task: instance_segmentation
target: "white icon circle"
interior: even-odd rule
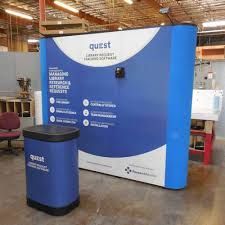
[[[83,119],[83,125],[85,126],[89,126],[89,121],[85,119],[84,121]]]
[[[54,106],[50,107],[50,112],[53,113],[55,112],[55,108],[53,107]]]
[[[50,101],[51,104],[54,104],[55,102],[55,100],[52,96],[49,101]]]
[[[88,99],[84,99],[83,101],[83,105],[86,107],[89,106],[89,100]]]
[[[51,116],[50,119],[51,122],[55,122],[55,117],[53,116]]]
[[[83,114],[84,116],[88,116],[89,114],[89,112],[86,108],[84,111],[83,109]]]

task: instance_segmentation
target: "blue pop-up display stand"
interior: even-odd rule
[[[176,25],[123,31],[87,34],[63,37],[41,39],[41,63],[42,75],[43,113],[45,123],[66,125],[79,127],[82,133],[78,143],[79,149],[79,166],[86,169],[162,186],[167,188],[178,189],[183,188],[187,185],[188,151],[191,105],[197,27],[190,25]]]
[[[26,178],[27,200],[27,204],[30,206],[46,212],[52,215],[65,215],[79,204],[79,184],[78,161],[78,152],[76,139],[79,135],[79,129],[60,126],[39,125],[39,126],[30,127],[23,130],[25,155],[26,167]]]

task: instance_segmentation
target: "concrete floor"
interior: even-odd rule
[[[174,191],[168,190],[154,186],[100,174],[82,170],[80,172],[80,186],[81,202],[80,207],[63,217],[54,217],[33,209],[26,206],[25,199],[25,186],[24,163],[23,152],[19,156],[9,155],[0,155],[0,225],[225,225],[225,170],[224,155],[225,143],[216,142],[214,154],[219,156],[215,166],[204,166],[200,163],[190,161],[189,174],[189,184],[186,190]]]

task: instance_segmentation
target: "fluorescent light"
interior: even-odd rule
[[[212,27],[225,26],[225,20],[220,20],[218,21],[213,21],[205,22],[202,24],[204,28],[205,27]]]
[[[59,6],[72,12],[77,13],[79,12],[79,10],[68,5],[62,2],[58,1],[54,1],[54,5],[55,4]]]
[[[33,18],[33,17],[23,13],[9,9],[5,9],[5,12],[12,15],[20,17],[25,19],[32,20]]]
[[[132,3],[133,5],[133,0],[124,0],[126,3],[131,5]]]
[[[39,40],[35,39],[28,39],[27,42],[30,43],[39,43]]]

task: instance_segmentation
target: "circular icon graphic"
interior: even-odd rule
[[[51,104],[54,104],[55,102],[55,100],[52,96],[49,101],[50,101]]]
[[[55,112],[55,108],[53,107],[54,106],[50,107],[50,112],[53,113]]]
[[[84,99],[83,101],[83,105],[86,107],[89,106],[89,102],[88,99]]]
[[[86,109],[84,110],[83,111],[83,115],[87,117],[89,115],[89,111]]]
[[[83,119],[83,125],[85,126],[89,126],[89,121],[85,119],[84,121]]]
[[[51,122],[55,122],[55,117],[53,116],[51,116],[50,119]]]

